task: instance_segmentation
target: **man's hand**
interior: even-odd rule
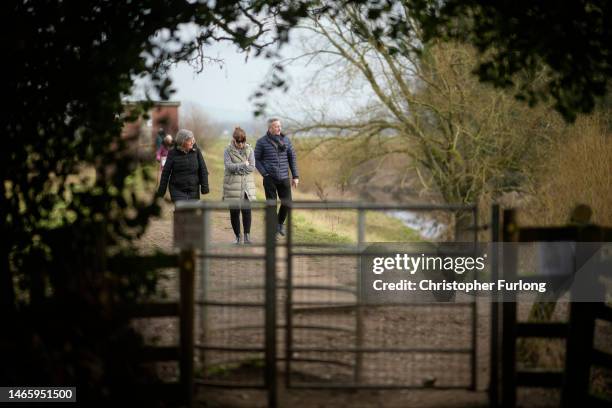
[[[299,179],[295,178],[294,180],[293,178],[291,183],[294,188],[297,188],[299,183]]]

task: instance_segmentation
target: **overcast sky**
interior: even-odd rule
[[[213,122],[220,122],[228,126],[239,125],[259,127],[260,123],[264,123],[266,118],[255,118],[253,114],[255,107],[254,102],[249,99],[259,88],[270,72],[274,61],[263,57],[251,56],[247,58],[231,42],[222,42],[208,46],[205,50],[207,57],[222,60],[223,64],[209,63],[200,74],[185,62],[172,67],[170,73],[175,92],[169,99],[180,102],[183,106],[193,103],[200,106]],[[343,84],[344,79],[331,69],[318,76],[316,82],[310,81],[314,74],[320,67],[321,61],[315,61],[306,67],[306,59],[300,59],[285,67],[285,78],[290,85],[288,93],[278,90],[268,93],[266,98],[267,106],[266,117],[279,117],[289,123],[289,119],[305,122],[320,121],[323,116],[327,120],[344,119],[353,113],[353,108],[367,102],[371,96],[362,87],[351,85],[351,91],[347,92]],[[290,41],[281,49],[283,58],[296,57],[304,52],[304,45],[315,37],[305,37],[305,32],[293,31],[290,36]],[[151,91],[146,79],[135,79],[136,83],[129,98],[142,99],[147,89]],[[193,28],[184,28],[186,39],[192,34]],[[165,41],[162,33],[158,41]]]
[[[209,57],[218,58],[224,60],[224,65],[213,64],[206,66],[202,72],[197,74],[193,68],[184,62],[171,70],[174,88],[178,91],[171,98],[183,103],[194,102],[202,106],[207,113],[213,120],[226,121],[245,121],[253,119],[254,106],[248,99],[256,90],[270,68],[271,62],[262,58],[250,58],[245,61],[245,55],[238,53],[232,44],[219,44],[209,48],[208,53]]]
[[[205,67],[204,71],[196,74],[194,68],[183,62],[171,70],[174,88],[178,91],[170,98],[184,103],[195,102],[202,107],[212,120],[233,123],[242,123],[253,120],[254,103],[248,99],[265,79],[271,68],[273,61],[260,57],[252,57],[245,59],[244,53],[239,53],[234,45],[229,43],[220,43],[208,48],[208,56],[225,60],[222,66],[214,64]],[[367,99],[367,93],[358,89],[357,97],[344,94],[334,96],[332,87],[339,82],[331,72],[331,85],[324,85],[323,92],[314,85],[310,85],[309,80],[318,67],[315,63],[305,67],[305,60],[300,60],[285,68],[290,87],[287,93],[278,90],[268,95],[268,115],[301,120],[320,108],[333,117],[346,117],[351,111],[350,107]],[[282,50],[283,57],[293,57],[300,54],[301,46],[295,42],[285,45]],[[256,120],[263,121],[264,117]]]

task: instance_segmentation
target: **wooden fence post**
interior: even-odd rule
[[[355,329],[355,348],[358,350],[363,348],[364,338],[364,331],[363,318],[364,308],[363,304],[364,291],[362,271],[362,256],[360,255],[358,259],[359,264],[357,269],[356,286],[356,292]],[[357,226],[358,244],[359,251],[363,251],[366,240],[366,227],[365,210],[361,208],[358,211],[358,222]],[[355,384],[359,384],[362,383],[363,369],[363,353],[360,351],[356,351],[355,354],[354,379]]]
[[[474,292],[473,301],[471,304],[471,340],[472,346],[471,359],[471,390],[476,392],[478,379],[477,377],[478,373],[477,367],[478,333],[478,300],[476,295]],[[475,205],[472,211],[473,243],[474,254],[475,258],[478,250],[478,235],[479,231],[478,218],[478,207]]]
[[[277,328],[276,315],[276,241],[277,224],[276,203],[267,202],[265,213],[265,241],[266,245],[265,264],[266,269],[265,272],[265,383],[268,393],[268,408],[276,408],[277,404],[277,366],[276,368],[277,354],[276,349],[277,345],[276,326]]]
[[[502,314],[502,325],[503,329],[502,346],[502,387],[501,392],[503,408],[514,408],[516,405],[516,387],[517,383],[516,374],[516,351],[517,313],[516,296],[514,292],[506,291],[503,293]],[[512,281],[516,279],[517,255],[517,248],[513,245],[508,245],[508,243],[512,243],[517,241],[518,228],[514,210],[504,210],[503,215],[503,242],[504,246],[503,250],[503,280]]]
[[[571,288],[571,301],[569,321],[569,330],[566,345],[565,373],[562,391],[561,406],[565,408],[579,406],[587,401],[589,394],[590,375],[594,343],[596,309],[601,306],[605,298],[605,290],[602,284],[598,285],[595,276],[590,276],[589,271],[581,269],[596,252],[593,247],[600,238],[599,234],[601,230],[595,227],[579,230],[575,251],[575,263],[574,267],[575,279],[590,281],[593,280],[593,284],[580,287],[574,283]],[[585,302],[585,293],[576,293],[580,291],[584,292],[587,288],[593,298],[593,302]],[[601,302],[594,302],[595,298]]]
[[[491,332],[490,355],[490,372],[489,395],[489,407],[496,408],[499,406],[499,357],[500,313],[499,292],[495,291],[492,295],[491,306]],[[499,257],[500,225],[500,208],[498,204],[492,205],[491,224],[491,240],[492,244],[491,261],[491,282],[497,283],[499,276]]]
[[[594,332],[594,306],[597,303],[579,302],[572,302],[570,307],[569,330],[566,349],[565,373],[562,394],[561,406],[565,408],[575,407],[585,403],[587,397],[589,392],[590,374],[590,370],[592,355]]]
[[[179,258],[180,300],[180,359],[179,363],[181,392],[184,394],[187,407],[192,407],[194,398],[194,280],[195,258],[193,249],[181,251]]]

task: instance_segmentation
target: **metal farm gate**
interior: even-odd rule
[[[366,300],[363,269],[361,263],[364,249],[385,246],[384,244],[371,245],[368,229],[376,229],[377,216],[382,212],[395,211],[425,212],[438,211],[466,211],[476,220],[476,207],[384,205],[349,203],[297,203],[291,206],[290,212],[299,217],[299,212],[310,211],[332,213],[331,217],[355,217],[357,227],[355,243],[312,242],[306,243],[300,240],[300,232],[290,223],[295,217],[289,217],[285,262],[287,269],[285,291],[285,379],[287,388],[365,388],[382,389],[403,388],[476,389],[476,360],[477,318],[475,302],[462,303],[446,302],[374,304]],[[474,228],[473,239],[478,239]],[[369,214],[374,219],[367,221]],[[371,251],[367,255],[377,255]]]
[[[435,206],[389,205],[336,202],[294,202],[290,204],[286,235],[282,240],[276,241],[276,203],[252,203],[254,244],[237,246],[231,243],[227,203],[179,203],[174,217],[182,218],[180,235],[196,249],[197,258],[195,306],[195,384],[202,387],[257,388],[268,391],[268,406],[277,406],[277,389],[283,380],[285,388],[402,389],[430,388],[439,389],[477,389],[477,302],[473,299],[463,302],[447,302],[372,304],[364,299],[361,265],[363,249],[377,240],[377,231],[385,227],[381,213],[390,212],[410,214],[439,213],[467,215],[470,219],[469,236],[474,244],[478,238],[477,208],[473,206]],[[339,231],[313,235],[314,212]],[[344,227],[350,219],[356,226],[353,239],[347,239]],[[211,233],[225,227],[227,234]]]

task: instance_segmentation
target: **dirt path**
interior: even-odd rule
[[[162,205],[161,217],[156,219],[152,220],[146,232],[140,240],[140,247],[145,251],[163,250],[164,251],[173,251],[172,241],[173,237],[173,219],[174,205],[164,201]],[[218,242],[224,242],[231,243],[233,240],[233,234],[230,223],[229,214],[225,211],[216,211],[213,216],[213,222],[214,228],[211,236]],[[261,239],[261,229],[256,227],[260,227],[261,220],[256,220],[253,226],[254,234],[257,239]]]

